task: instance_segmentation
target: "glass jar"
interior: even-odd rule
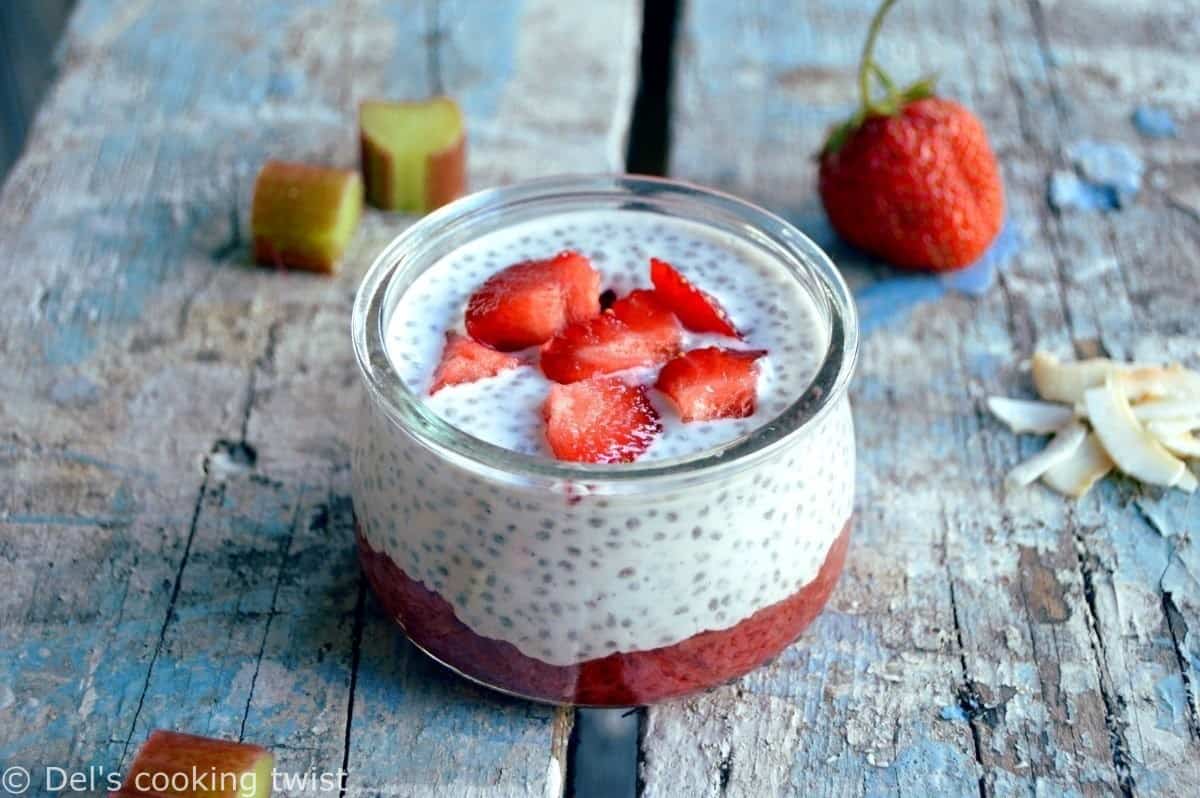
[[[825,253],[786,221],[734,197],[674,181],[628,176],[587,176],[544,179],[473,194],[432,213],[400,235],[378,255],[357,293],[352,320],[353,344],[366,391],[353,445],[353,494],[360,559],[374,592],[416,646],[456,672],[499,691],[545,702],[606,707],[645,704],[702,690],[740,676],[772,658],[796,639],[825,604],[842,569],[850,530],[854,487],[854,436],[847,389],[857,358],[858,322],[849,289]],[[510,225],[565,211],[622,209],[697,222],[752,246],[783,267],[811,299],[825,328],[827,347],[812,384],[778,416],[744,437],[688,457],[609,465],[569,463],[503,449],[468,435],[433,413],[399,378],[386,350],[386,332],[399,298],[421,272],[469,240]]]

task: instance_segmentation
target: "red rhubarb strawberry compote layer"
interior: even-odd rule
[[[849,405],[843,394],[803,427],[710,480],[698,466],[692,479],[635,476],[656,464],[686,474],[691,463],[721,463],[721,455],[768,429],[809,389],[830,348],[829,324],[805,283],[768,252],[739,236],[701,223],[637,210],[613,209],[553,213],[481,234],[436,258],[403,288],[382,328],[388,364],[402,384],[441,425],[527,461],[579,467],[550,480],[482,466],[432,443],[369,400],[359,420],[353,454],[355,507],[361,560],[375,593],[413,641],[445,664],[489,686],[544,701],[609,706],[649,703],[712,687],[756,668],[794,641],[825,603],[844,563],[854,491],[854,441]],[[606,474],[628,468],[632,477],[610,486]]]

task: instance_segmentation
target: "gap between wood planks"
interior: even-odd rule
[[[640,55],[638,86],[630,124],[626,157],[626,168],[629,173],[663,176],[667,175],[669,163],[671,94],[673,78],[675,37],[681,0],[645,0]]]
[[[637,92],[630,122],[625,162],[628,173],[663,176],[668,174],[669,130],[675,40],[680,0],[644,0]],[[644,724],[645,710],[601,710],[579,709],[568,742],[566,795],[572,798],[604,798],[640,794],[642,790],[639,765],[641,731]]]

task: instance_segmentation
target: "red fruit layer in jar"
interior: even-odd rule
[[[613,654],[567,666],[552,665],[521,653],[513,644],[477,635],[457,618],[448,602],[405,574],[385,553],[375,551],[360,533],[356,534],[362,567],[385,612],[397,620],[411,640],[441,662],[486,685],[537,700],[593,706],[624,706],[652,703],[710,688],[741,676],[774,657],[801,634],[825,605],[843,569],[851,525],[848,520],[829,550],[815,578],[790,597],[762,609],[730,628],[701,632],[678,643],[649,650]]]

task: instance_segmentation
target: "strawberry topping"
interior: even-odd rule
[[[569,324],[593,317],[599,313],[600,275],[582,254],[565,250],[551,259],[526,261],[509,267],[493,275],[470,297],[466,311],[466,331],[478,341],[502,351],[514,351],[545,342]]]
[[[434,373],[430,396],[446,386],[471,382],[498,374],[503,371],[521,366],[522,361],[519,357],[494,350],[466,336],[450,331],[446,336],[446,342],[440,362]]]
[[[588,320],[570,325],[543,347],[541,354],[541,367],[546,376],[557,382],[569,383],[620,370],[664,362],[679,352],[682,333],[671,311],[661,303],[655,292],[640,289],[614,302],[610,309]]]
[[[716,347],[708,347],[690,351],[668,362],[660,372],[655,387],[671,398],[684,422],[747,417],[754,413],[756,405],[757,359],[766,354],[764,350],[734,350]]]
[[[596,463],[631,462],[647,449],[662,428],[658,413],[651,404],[645,386],[633,386],[614,378],[597,378],[565,385],[553,385],[543,407],[547,440],[555,456],[561,460]]]
[[[656,258],[651,258],[650,265],[651,277],[656,293],[664,304],[675,314],[686,328],[695,332],[710,332],[738,338],[740,334],[718,302],[712,297],[698,288],[669,264]]]

